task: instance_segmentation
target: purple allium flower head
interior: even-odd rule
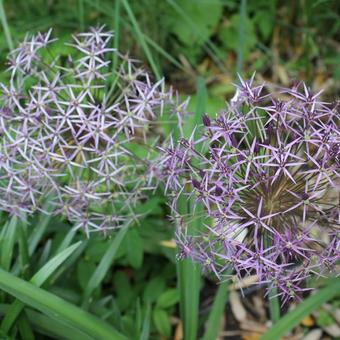
[[[27,35],[23,43],[9,55],[9,80],[7,84],[0,84],[0,202],[2,209],[22,217],[37,211],[43,211],[42,204],[47,199],[53,204],[55,214],[62,214],[78,228],[84,229],[87,233],[93,230],[105,230],[115,228],[134,219],[133,207],[151,187],[145,175],[146,159],[141,159],[138,155],[148,139],[154,140],[158,137],[151,122],[165,111],[170,113],[182,108],[172,91],[166,93],[163,79],[154,83],[148,74],[137,62],[111,48],[112,32],[106,32],[103,27],[95,27],[86,32],[75,35],[67,50],[74,49],[68,56],[53,56],[52,30],[32,37]],[[114,54],[117,61],[115,70],[111,64]]]
[[[205,114],[202,118],[202,125],[192,134],[190,143],[175,142],[171,139],[170,145],[161,147],[158,161],[158,178],[163,178],[171,200],[170,206],[178,222],[176,235],[181,256],[190,257],[215,273],[218,278],[223,278],[232,268],[240,279],[248,275],[256,275],[260,284],[266,282],[277,287],[283,303],[296,298],[303,292],[305,279],[312,274],[325,275],[335,269],[339,256],[339,215],[340,170],[339,166],[340,116],[336,109],[320,100],[320,92],[314,95],[303,83],[291,89],[284,89],[278,94],[265,93],[264,85],[253,87],[253,78],[249,81],[240,81],[236,93],[229,106],[212,119]],[[192,214],[178,214],[189,199],[194,209]],[[203,222],[197,227],[197,217]]]

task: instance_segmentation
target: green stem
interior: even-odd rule
[[[274,325],[280,318],[280,306],[279,299],[277,295],[277,289],[276,287],[272,287],[269,292],[268,299],[270,314],[271,320]],[[272,242],[267,233],[264,237],[264,244],[266,248],[270,247]]]
[[[275,324],[280,318],[280,307],[279,300],[277,296],[277,290],[276,288],[272,288],[269,293],[269,307],[271,319],[272,323]]]
[[[219,329],[221,321],[225,308],[228,298],[228,293],[229,281],[225,281],[220,284],[217,290],[212,307],[211,311],[208,318],[207,323],[206,321],[207,326],[202,340],[209,340],[218,338]]]

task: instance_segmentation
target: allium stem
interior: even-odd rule
[[[277,288],[275,287],[269,287],[268,298],[269,308],[271,321],[274,325],[280,318],[280,306]],[[268,233],[265,237],[265,245],[266,249],[270,248],[271,247],[273,242],[270,239]]]
[[[269,294],[269,300],[268,298],[269,305],[270,315],[272,323],[275,324],[280,318],[280,308],[279,299],[277,295],[278,294],[277,289],[278,288],[271,288]]]
[[[225,281],[220,284],[217,290],[208,320],[207,321],[207,326],[202,340],[207,340],[214,339],[218,338],[218,335],[220,328],[221,319],[223,315],[225,310],[225,306],[228,300],[229,295],[228,290],[230,283],[229,281]]]
[[[200,271],[200,267],[197,263],[193,263],[190,259],[184,259],[177,262],[178,287],[180,292],[180,311],[183,324],[184,334],[184,339],[193,340],[197,339],[198,323],[199,298],[200,288],[200,279],[201,275]],[[192,210],[191,205],[183,197],[178,204],[179,211],[183,214],[190,212]],[[195,229],[192,225],[189,231]]]

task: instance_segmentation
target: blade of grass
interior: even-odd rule
[[[3,4],[3,0],[0,0],[0,19],[3,29],[8,47],[11,50],[15,49],[14,48],[13,42],[10,31],[7,21],[6,15]]]
[[[50,286],[54,284],[62,275],[65,271],[71,267],[79,258],[82,254],[86,248],[88,244],[88,240],[82,240],[81,245],[73,252],[70,257],[64,261],[61,265],[51,276],[48,280],[48,286]]]
[[[182,64],[181,64],[174,58],[165,50],[161,47],[153,40],[149,37],[147,35],[143,34],[145,39],[149,45],[155,49],[155,50],[163,56],[180,70],[185,71],[185,69]]]
[[[55,271],[80,245],[81,243],[80,241],[64,250],[54,257],[49,261],[31,278],[30,282],[39,287],[44,284],[44,283]],[[8,333],[24,307],[24,305],[21,301],[16,300],[12,304],[2,322],[0,327],[4,332]]]
[[[146,42],[156,51],[165,57],[169,62],[173,64],[180,69],[184,71],[185,69],[178,61],[171,56],[168,52],[155,42],[155,41],[145,34],[141,32]],[[116,17],[116,11],[113,12],[110,7],[106,7],[102,2],[100,5],[89,0],[85,0],[88,5],[94,8],[100,12],[104,14],[108,14],[108,13],[114,17]],[[122,24],[126,27],[131,31],[133,28],[130,23],[125,20],[122,20]],[[116,4],[121,1],[120,0],[116,2]]]
[[[228,292],[229,282],[225,281],[220,284],[218,288],[217,292],[214,298],[214,302],[207,321],[207,326],[202,340],[206,340],[217,339],[222,316],[224,312],[226,303],[228,299]]]
[[[127,0],[121,0],[130,20],[138,41],[142,47],[149,62],[152,70],[155,75],[157,80],[160,80],[161,78],[159,70],[155,62],[147,44],[141,31],[139,25],[133,12]]]
[[[60,339],[75,340],[73,339],[89,340],[93,340],[93,337],[90,337],[84,333],[74,328],[68,326],[50,318],[40,313],[29,308],[25,308],[25,313],[28,320],[36,332],[45,335],[55,338]],[[5,315],[10,307],[10,305],[2,304],[0,306],[0,315],[1,317]],[[1,335],[5,336],[5,334],[1,334],[1,330],[0,332]]]
[[[86,340],[93,340],[93,337],[89,336],[83,332],[75,328],[70,327],[55,320],[53,320],[40,313],[30,309],[26,309],[27,317],[28,315],[28,320],[35,330],[36,331],[44,335],[55,337],[58,339],[62,339],[73,340],[77,339]]]
[[[56,254],[60,253],[68,247],[71,243],[77,232],[75,229],[70,229],[58,247],[55,253]]]
[[[16,238],[16,233],[17,227],[19,222],[17,217],[13,216],[6,224],[4,228],[4,231],[1,240],[0,245],[1,243],[1,255],[0,260],[1,268],[6,269],[4,270],[9,270],[12,260],[13,250]]]
[[[95,271],[88,282],[84,292],[83,298],[83,302],[82,307],[86,309],[89,305],[91,296],[93,292],[100,284],[106,275],[108,271],[112,265],[114,258],[125,235],[128,229],[128,224],[127,226],[122,227],[112,240],[111,243],[105,253]]]
[[[124,336],[111,326],[100,319],[94,316],[58,297],[42,289],[37,287],[30,283],[18,278],[11,274],[1,269],[0,270],[0,289],[1,289],[20,300],[24,303],[38,310],[52,318],[64,323],[79,330],[96,339],[108,340],[117,339],[126,339]]]
[[[328,284],[323,288],[318,291],[299,304],[294,310],[290,311],[283,317],[268,331],[262,336],[261,340],[266,340],[279,339],[290,331],[301,322],[301,320],[323,304],[336,296],[340,296],[340,278],[336,278],[334,279],[330,279]]]

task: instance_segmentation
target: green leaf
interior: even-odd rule
[[[11,274],[1,269],[0,270],[0,288],[9,294],[12,295],[26,304],[38,310],[52,318],[63,322],[67,325],[77,328],[95,339],[111,340],[114,339],[125,339],[125,337],[109,325],[100,319],[94,316],[56,296],[23,280],[18,278]]]
[[[13,216],[6,224],[3,231],[1,239],[0,249],[1,251],[1,255],[0,259],[1,267],[6,270],[9,270],[11,265],[14,245],[15,243],[17,226],[19,222],[16,216]]]
[[[166,311],[165,311],[161,309],[155,309],[153,312],[153,320],[156,328],[159,332],[162,335],[168,338],[171,336],[171,326],[169,316]]]
[[[89,303],[89,300],[93,292],[100,284],[105,277],[113,262],[114,258],[123,239],[128,229],[128,225],[122,227],[116,235],[112,239],[110,244],[96,269],[92,275],[85,289],[83,299],[83,303],[82,307],[86,309]]]
[[[144,291],[144,300],[149,302],[153,302],[157,300],[157,299],[164,291],[166,286],[165,281],[162,277],[158,276],[150,280],[147,284]]]
[[[264,39],[267,40],[270,36],[272,32],[275,22],[275,17],[271,11],[267,10],[261,10],[256,12],[256,15],[254,19],[255,23],[257,24]]]
[[[218,0],[206,2],[193,0],[182,0],[178,2],[184,17],[185,14],[186,20],[183,20],[182,16],[178,15],[176,10],[171,11],[167,17],[170,22],[170,29],[178,38],[181,42],[187,45],[192,46],[198,43],[202,43],[210,37],[220,18],[222,13],[222,3]],[[194,23],[194,30],[192,25],[188,25],[188,22]]]
[[[126,236],[128,249],[127,256],[128,261],[131,265],[132,267],[136,268],[136,269],[141,267],[143,260],[143,243],[141,238],[136,228],[134,228],[129,230]]]
[[[335,279],[331,279],[326,287],[322,288],[302,302],[293,310],[288,313],[282,318],[268,331],[263,335],[262,340],[267,340],[278,339],[286,334],[290,331],[301,322],[302,319],[311,313],[324,303],[329,300],[336,296],[340,296],[340,277]]]
[[[77,264],[77,279],[80,286],[84,291],[92,275],[95,271],[96,270],[96,266],[93,262],[86,259],[80,259]]]
[[[49,261],[34,275],[30,281],[35,285],[39,287],[46,281],[65,260],[80,246],[81,242],[78,242],[57,255]],[[8,332],[21,312],[25,305],[20,301],[16,300],[12,304],[3,320],[1,324],[1,329],[6,332]]]
[[[226,48],[235,52],[244,54],[243,55],[242,59],[246,59],[250,52],[257,42],[257,38],[255,33],[254,26],[253,22],[246,16],[242,19],[241,14],[234,14],[229,21],[227,21],[219,31],[218,35],[221,42]],[[243,20],[243,33],[240,32],[241,20]],[[242,44],[239,46],[241,40]]]
[[[176,289],[170,289],[161,294],[157,300],[157,302],[156,306],[160,308],[167,308],[172,306],[178,303],[179,299],[179,291]]]
[[[126,310],[129,306],[132,301],[134,296],[134,292],[132,288],[129,280],[125,274],[121,271],[119,271],[114,274],[113,282],[115,290],[117,302],[121,310]]]
[[[71,327],[57,320],[54,320],[40,313],[26,307],[25,311],[27,315],[28,320],[33,327],[35,331],[53,338],[62,339],[72,340],[76,339],[87,340],[93,340],[93,337],[89,336],[77,328]]]

